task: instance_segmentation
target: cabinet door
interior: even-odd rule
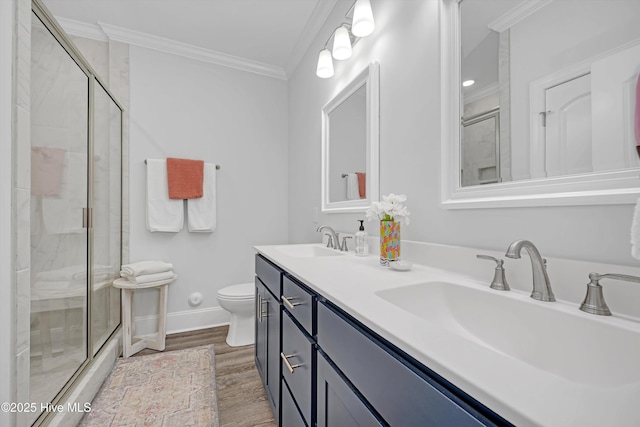
[[[346,382],[333,368],[325,359],[323,355],[318,355],[317,366],[317,427],[338,426],[382,426],[386,424],[380,422]]]
[[[272,408],[274,416],[277,420],[280,395],[280,304],[260,280],[257,276],[255,280],[256,286],[256,310],[255,329],[256,333],[255,348],[255,360],[258,371],[264,385],[267,396]]]
[[[263,321],[263,300],[266,289],[257,276],[255,279],[255,289],[256,296],[255,301],[256,307],[255,330],[255,361],[257,369],[264,385],[266,386],[266,373],[267,351],[267,323]]]
[[[265,294],[263,298],[263,323],[266,323],[267,333],[266,357],[267,371],[266,378],[267,380],[266,385],[271,402],[274,415],[277,421],[279,411],[278,411],[280,399],[280,319],[281,313],[279,300],[275,297],[265,288]]]

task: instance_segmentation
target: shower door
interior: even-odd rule
[[[29,399],[40,411],[27,414],[26,422],[39,424],[52,414],[42,410],[46,404],[55,404],[117,329],[120,324],[120,293],[111,284],[119,275],[122,249],[122,110],[69,40],[56,30],[47,14],[37,7],[32,14],[31,57],[31,285]]]
[[[119,277],[121,262],[121,207],[122,193],[121,189],[122,149],[121,139],[122,131],[122,111],[100,83],[95,81],[93,93],[94,114],[92,186],[92,222],[91,227],[92,239],[91,252],[93,281],[91,299],[91,340],[94,356],[120,323],[120,290],[112,286],[113,281]]]
[[[57,41],[36,15],[32,13],[31,121],[31,330],[30,403],[52,402],[58,393],[87,359],[88,353],[87,309],[88,305],[88,230],[83,223],[85,209],[88,205],[89,91],[89,78]]]

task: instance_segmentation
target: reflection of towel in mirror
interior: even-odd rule
[[[640,260],[640,200],[639,198],[635,207],[633,216],[632,221],[631,232],[631,236],[632,256],[635,258]]]
[[[367,198],[366,197],[366,173],[360,172],[356,173],[358,180],[359,195],[361,199]]]
[[[347,200],[356,200],[360,199],[359,189],[358,184],[358,178],[356,173],[349,173],[346,178],[347,182]]]

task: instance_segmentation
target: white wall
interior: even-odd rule
[[[254,281],[254,245],[287,242],[287,116],[286,82],[136,46],[130,46],[131,93],[130,128],[130,260],[160,259],[173,263],[178,279],[169,286],[168,329],[174,331],[206,326],[227,321],[226,313],[219,308],[216,296],[218,290],[228,285]],[[166,157],[201,159],[222,165],[217,174],[217,228],[214,233],[189,233],[186,227],[178,233],[150,233],[145,226],[145,159]],[[136,317],[156,314],[156,295],[151,291],[136,294]],[[203,303],[195,309],[188,305],[188,296],[194,291],[204,295]]]
[[[539,248],[544,256],[586,260],[638,266],[638,262],[630,257],[629,233],[633,208],[628,205],[456,210],[445,210],[440,207],[440,108],[439,13],[437,0],[371,0],[377,30],[372,35],[358,42],[351,59],[335,64],[336,76],[325,80],[316,77],[315,70],[318,52],[331,31],[339,25],[349,4],[340,3],[328,19],[325,26],[290,80],[289,96],[289,236],[292,243],[320,241],[313,222],[313,208],[320,205],[320,109],[342,87],[371,61],[380,61],[380,186],[382,196],[391,192],[407,194],[412,223],[402,228],[403,239],[490,249],[504,251],[513,240],[524,238],[531,239]],[[319,223],[327,223],[341,230],[356,231],[358,214],[321,214]],[[370,234],[377,235],[376,224],[364,222]],[[582,277],[575,285],[582,285]]]

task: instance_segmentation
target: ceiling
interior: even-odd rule
[[[214,52],[264,64],[285,70],[285,74],[290,75],[316,36],[332,8],[339,2],[349,3],[353,0],[41,0],[54,16],[62,21],[64,28],[67,20],[93,25],[99,28],[98,24],[105,24],[159,38],[166,39]]]

